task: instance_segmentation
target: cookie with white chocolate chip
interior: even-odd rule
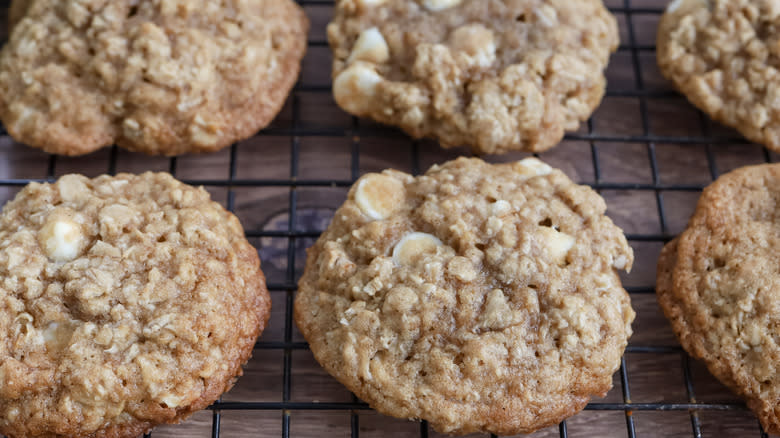
[[[766,164],[740,168],[722,176],[704,190],[686,230],[664,247],[658,263],[657,288],[658,301],[682,345],[690,355],[705,362],[710,372],[724,384],[743,397],[768,433],[780,435],[780,381],[777,370],[780,353],[780,277],[780,164]]]
[[[141,175],[122,174],[91,179],[77,175],[64,175],[55,184],[31,184],[21,190],[0,214],[0,434],[12,437],[136,437],[160,423],[175,423],[206,407],[232,386],[269,317],[270,301],[256,250],[247,242],[238,219],[209,198],[207,191],[183,184],[167,174],[146,173]]]
[[[318,362],[356,395],[384,414],[411,419],[424,419],[441,432],[460,434],[481,431],[507,436],[555,424],[581,410],[592,396],[605,396],[630,334],[634,313],[616,270],[630,269],[634,257],[621,230],[605,214],[605,201],[589,187],[576,185],[561,172],[533,158],[509,164],[490,165],[478,159],[461,158],[436,167],[419,177],[392,170],[363,176],[350,190],[347,201],[335,213],[332,223],[308,253],[305,271],[300,281],[294,309],[295,320]]]
[[[437,138],[443,147],[467,145],[476,153],[500,153],[512,150],[542,151],[557,145],[567,131],[576,130],[601,101],[605,85],[604,70],[611,52],[617,48],[619,40],[616,21],[599,0],[338,0],[334,18],[328,27],[328,37],[333,53],[333,91],[336,102],[347,112],[399,127],[412,136]]]
[[[675,0],[670,2],[660,22],[657,37],[657,60],[661,73],[694,105],[717,121],[737,130],[749,140],[762,144],[776,151],[780,151],[780,73],[777,66],[780,61],[780,6],[779,0]]]
[[[230,0],[221,2],[170,0],[13,0],[11,19],[16,23],[0,56],[0,117],[10,135],[18,141],[54,154],[82,155],[114,143],[131,150],[164,155],[214,151],[251,136],[271,122],[281,108],[298,75],[305,49],[308,21],[302,9],[293,0]]]

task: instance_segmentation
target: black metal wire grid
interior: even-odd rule
[[[292,411],[349,411],[351,437],[358,438],[360,434],[360,413],[370,409],[366,404],[353,397],[351,402],[301,402],[292,400],[292,355],[295,350],[308,350],[308,344],[294,340],[292,312],[293,300],[296,289],[296,245],[298,241],[317,237],[322,230],[296,230],[299,189],[311,187],[348,187],[360,176],[361,138],[377,134],[362,128],[356,118],[352,118],[350,129],[307,126],[300,116],[300,93],[329,94],[328,86],[308,85],[301,80],[290,97],[292,120],[289,127],[270,127],[257,135],[289,138],[289,177],[271,179],[238,177],[237,143],[230,147],[228,177],[224,179],[184,179],[186,183],[212,188],[221,187],[227,190],[227,208],[232,212],[236,206],[236,189],[247,187],[272,187],[288,189],[287,231],[247,230],[247,237],[286,239],[286,271],[284,281],[268,283],[269,290],[282,293],[284,297],[283,304],[276,300],[275,306],[285,307],[283,341],[258,341],[255,352],[273,350],[283,352],[282,401],[231,402],[219,401],[211,405],[211,437],[220,438],[222,413],[226,411],[278,411],[281,418],[281,433],[283,438],[291,437]],[[664,195],[668,192],[699,192],[705,184],[667,184],[661,180],[656,149],[657,144],[699,145],[704,147],[710,178],[714,180],[720,174],[712,147],[722,144],[750,144],[737,136],[713,134],[711,122],[700,112],[696,121],[702,130],[699,136],[667,136],[654,134],[651,128],[648,106],[648,100],[678,98],[676,92],[648,90],[641,55],[654,55],[655,45],[640,43],[634,22],[641,17],[657,18],[663,11],[657,0],[607,0],[608,7],[621,21],[624,40],[617,53],[629,56],[633,75],[633,86],[626,88],[609,88],[605,97],[624,97],[638,100],[642,131],[639,135],[623,135],[594,129],[594,119],[588,120],[586,130],[565,136],[567,140],[583,142],[589,145],[594,181],[589,183],[596,190],[645,192],[654,194],[661,233],[627,234],[629,241],[665,243],[672,238],[664,205]],[[631,343],[625,352],[644,355],[675,355],[679,357],[687,399],[686,403],[637,403],[632,401],[631,386],[626,358],[622,358],[619,373],[622,401],[610,403],[596,401],[587,405],[586,410],[623,412],[626,437],[638,437],[634,413],[642,411],[686,411],[690,418],[690,433],[695,438],[704,437],[699,413],[707,411],[739,411],[747,409],[740,403],[705,403],[697,401],[689,358],[678,345],[659,346],[641,345]],[[299,172],[301,140],[307,137],[342,137],[351,142],[349,177],[342,179],[312,179]],[[653,180],[649,183],[618,183],[605,181],[602,175],[600,144],[630,144],[644,146]],[[20,187],[32,181],[54,181],[59,157],[50,155],[46,175],[43,179],[16,178],[0,179],[0,187]],[[413,174],[421,172],[420,141],[402,141],[411,153]],[[107,173],[116,174],[119,154],[115,145],[109,152]],[[304,8],[332,6],[334,0],[297,0]],[[626,288],[631,295],[654,294],[654,284]],[[558,427],[560,438],[570,437],[567,422],[563,421]],[[427,423],[423,421],[419,425],[419,437],[427,438],[430,433]],[[178,168],[177,157],[168,160],[168,171],[175,176]],[[324,39],[309,40],[310,48],[328,46]],[[763,148],[763,161],[772,162],[776,157]],[[0,7],[7,7],[9,2],[0,0]],[[759,425],[759,436],[767,437]],[[6,130],[0,129],[0,136],[7,136]]]

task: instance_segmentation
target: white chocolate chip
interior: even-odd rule
[[[362,115],[369,110],[378,84],[384,80],[374,69],[370,64],[358,61],[342,72],[337,76],[333,83],[333,91],[334,97],[337,103],[348,112],[358,115]]]
[[[49,217],[46,223],[38,233],[38,239],[39,243],[48,257],[55,262],[66,262],[74,259],[79,256],[86,244],[86,240],[80,225],[71,218],[68,214],[53,212]]]
[[[667,7],[667,12],[675,12],[681,5],[685,0],[673,0]]]
[[[552,173],[552,167],[538,159],[531,157],[514,163],[515,170],[522,175],[531,177],[534,176],[542,176]]]
[[[352,64],[355,61],[359,60],[376,63],[381,63],[386,62],[389,58],[389,48],[381,32],[375,27],[362,31],[358,38],[347,61],[348,64]]]
[[[502,216],[508,213],[512,210],[512,205],[508,202],[504,200],[498,200],[490,204],[491,214],[494,216]]]
[[[540,227],[539,232],[542,237],[545,250],[551,255],[552,259],[559,263],[564,262],[570,249],[574,246],[575,238],[565,233],[558,231],[551,227]]]
[[[411,265],[427,254],[434,254],[442,243],[439,239],[432,235],[420,232],[412,232],[403,237],[396,245],[393,251],[392,257],[395,263],[402,265]]]
[[[691,6],[694,6],[695,3],[706,5],[708,9],[711,9],[711,2],[708,0],[675,0],[670,2],[666,9],[666,13],[672,13],[676,11],[686,3],[691,3]]]
[[[449,37],[449,44],[453,49],[466,55],[466,62],[472,65],[476,65],[484,68],[489,66],[496,60],[496,47],[493,32],[489,29],[480,24],[473,24],[457,28]]]
[[[127,129],[134,131],[136,131],[140,130],[140,125],[136,120],[128,118],[123,121],[123,126]]]
[[[460,4],[462,0],[423,0],[423,4],[428,10],[435,11],[439,11],[451,8],[456,6]]]
[[[69,174],[61,177],[56,184],[60,195],[63,201],[68,202],[74,201],[88,189],[85,183],[85,178],[82,176],[74,174]]]
[[[614,260],[613,265],[616,269],[621,269],[621,270],[625,269],[628,263],[628,258],[624,255],[620,255]]]
[[[355,193],[355,200],[359,208],[370,218],[374,220],[382,220],[388,218],[399,207],[405,196],[405,189],[402,182],[390,176],[379,174],[369,174],[362,178],[358,184]]]

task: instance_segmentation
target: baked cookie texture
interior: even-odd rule
[[[24,8],[25,0],[13,1],[11,20],[18,20],[0,56],[0,117],[14,139],[49,152],[70,155],[84,154],[114,143],[130,150],[163,155],[213,151],[250,136],[268,124],[280,110],[297,77],[305,49],[308,21],[300,7],[290,0],[139,0],[33,0]]]
[[[663,75],[697,107],[719,122],[736,129],[751,141],[763,144],[776,151],[780,151],[780,34],[780,0],[675,0],[670,3],[660,22],[657,39],[657,61]]]
[[[476,153],[500,153],[512,150],[543,151],[556,145],[567,131],[576,130],[601,101],[605,86],[604,70],[611,52],[617,48],[619,41],[616,21],[599,0],[341,0],[336,3],[335,17],[327,29],[333,56],[333,92],[337,103],[347,112],[399,127],[413,137],[434,137],[445,147],[467,145]]]
[[[269,317],[270,301],[255,249],[246,241],[239,220],[210,199],[207,191],[182,184],[167,174],[146,173],[141,175],[121,174],[90,179],[77,175],[65,175],[53,184],[29,184],[4,208],[0,220],[0,434],[12,437],[136,437],[160,423],[177,422],[206,407],[232,386]]]
[[[556,423],[582,409],[591,396],[605,396],[628,340],[634,313],[615,269],[630,269],[634,256],[622,233],[605,215],[605,201],[589,187],[576,185],[561,172],[535,159],[493,166],[478,159],[461,158],[430,169],[424,176],[416,177],[393,170],[363,176],[350,190],[347,201],[336,211],[332,223],[309,252],[295,303],[294,318],[319,363],[356,395],[384,414],[405,418],[428,420],[437,431],[458,434],[480,431],[506,435],[530,431]]]
[[[657,294],[659,302],[682,345],[691,356],[704,361],[711,373],[727,386],[745,398],[749,407],[755,412],[767,433],[780,434],[780,382],[777,377],[780,360],[780,309],[780,251],[780,163],[745,167],[722,176],[704,191],[687,228],[678,238],[664,247],[658,263]]]

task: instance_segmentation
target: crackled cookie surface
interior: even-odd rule
[[[333,89],[335,100],[345,111],[399,127],[414,137],[435,137],[444,147],[466,145],[480,153],[498,153],[513,150],[541,151],[556,146],[566,131],[575,130],[600,102],[605,84],[603,73],[610,53],[619,45],[616,21],[599,0],[339,0],[333,21],[328,27],[328,38],[334,54]]]
[[[302,10],[292,0],[139,0],[15,0],[12,5],[13,31],[0,56],[0,116],[7,130],[16,140],[55,154],[80,155],[114,143],[132,150],[165,155],[213,151],[250,136],[270,122],[281,107],[298,74],[300,61],[305,51],[308,22]]]
[[[398,417],[426,419],[440,432],[461,433],[484,431],[509,435],[551,425],[581,410],[592,396],[603,396],[609,389],[631,330],[634,313],[615,269],[630,269],[634,257],[620,229],[604,216],[605,202],[592,189],[574,184],[564,174],[535,159],[493,166],[478,159],[460,159],[432,168],[420,178],[392,170],[364,176],[353,186],[344,205],[336,211],[332,223],[309,252],[295,304],[295,319],[320,364],[359,397],[381,412]]]
[[[780,0],[673,0],[660,21],[657,40],[657,59],[661,72],[696,106],[718,121],[738,130],[747,138],[775,150],[780,150],[780,28]]]
[[[176,422],[209,405],[233,385],[268,318],[270,301],[255,249],[246,241],[239,220],[210,199],[207,191],[182,184],[167,174],[146,173],[138,176],[127,174],[90,179],[76,175],[66,175],[53,184],[29,184],[3,209],[0,222],[0,433],[12,437],[43,436],[136,437],[162,422]]]
[[[745,167],[723,176],[704,191],[687,229],[664,248],[659,261],[657,287],[658,299],[682,345],[691,355],[704,361],[712,373],[733,390],[746,398],[748,406],[755,412],[768,433],[780,433],[780,381],[777,376],[780,358],[780,270],[780,164]]]

